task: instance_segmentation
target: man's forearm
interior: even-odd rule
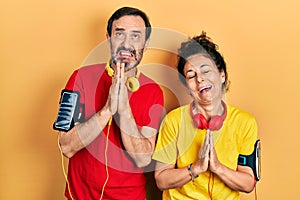
[[[143,167],[148,165],[151,161],[151,157],[154,150],[155,141],[156,137],[156,133],[155,129],[147,130],[148,129],[143,127],[139,130],[133,117],[131,112],[127,112],[120,115],[119,114],[120,120],[120,125],[121,135],[124,146],[126,150],[133,159],[138,167]]]
[[[102,110],[95,114],[89,119],[83,123],[78,124],[71,129],[70,131],[66,132],[60,132],[59,137],[61,149],[64,155],[69,158],[71,157],[77,152],[88,145],[99,135],[106,125],[111,117],[111,115],[108,109],[103,108]]]

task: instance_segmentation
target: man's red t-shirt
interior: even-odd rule
[[[138,168],[125,150],[121,140],[120,130],[116,122],[113,119],[109,132],[109,138],[107,152],[107,157],[109,178],[104,190],[104,194],[103,199],[109,199],[126,200],[130,199],[139,200],[144,200],[146,196],[146,179],[143,173],[144,168]],[[68,175],[69,189],[67,185],[65,194],[70,200],[70,190],[73,199],[87,200],[100,198],[102,188],[106,179],[105,150],[108,127],[106,127],[90,145],[76,153],[69,161]],[[66,89],[80,92],[80,101],[84,106],[84,114],[86,120],[101,109],[106,103],[112,79],[105,70],[105,64],[97,64],[80,68],[73,73],[66,86]],[[163,94],[161,88],[154,81],[142,74],[139,77],[140,86],[139,90],[133,93],[129,92],[129,96],[130,106],[135,120],[138,127],[147,126],[158,129],[163,109]]]

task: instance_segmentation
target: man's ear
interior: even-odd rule
[[[110,45],[110,48],[112,44],[111,43],[111,38],[107,32],[106,33],[106,40],[107,38],[106,42]]]
[[[106,31],[106,36],[107,40],[110,40],[110,37],[108,33]]]
[[[150,40],[150,38],[148,38],[145,43],[144,52],[148,49],[149,44]]]

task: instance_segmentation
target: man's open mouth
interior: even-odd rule
[[[122,50],[121,51],[120,50],[118,54],[121,58],[132,57],[133,55],[130,51],[126,51]]]

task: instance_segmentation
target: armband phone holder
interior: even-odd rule
[[[251,167],[252,171],[253,170],[256,180],[259,181],[261,177],[261,144],[260,140],[257,140],[254,146],[254,150],[252,154],[250,155],[239,155],[238,160],[238,165],[247,166]]]
[[[80,96],[79,92],[68,90],[62,90],[61,94],[60,105],[57,117],[53,125],[53,129],[55,130],[64,131],[68,131],[73,128],[76,122],[81,122],[83,117],[83,107],[80,103]]]

